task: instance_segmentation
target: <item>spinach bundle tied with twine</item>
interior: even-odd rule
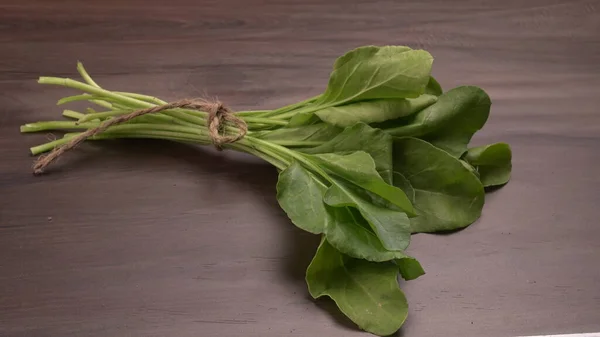
[[[21,132],[66,131],[63,137],[30,149],[33,155],[42,154],[34,164],[34,173],[41,174],[51,162],[84,141],[123,138],[150,138],[215,146],[219,149],[239,151],[257,156],[275,167],[279,175],[276,190],[278,203],[294,225],[322,238],[314,257],[306,271],[307,289],[313,298],[330,297],[341,311],[361,329],[377,335],[391,335],[403,325],[408,315],[408,303],[399,285],[399,275],[405,280],[413,280],[426,273],[417,259],[407,253],[412,234],[454,230],[468,226],[480,218],[487,188],[506,184],[511,174],[511,149],[505,142],[469,148],[471,137],[487,122],[491,103],[489,96],[480,87],[460,86],[445,92],[431,74],[433,58],[427,51],[401,46],[365,46],[350,51],[336,60],[325,91],[317,96],[273,110],[240,111],[234,112],[218,101],[187,99],[169,102],[143,94],[108,90],[97,84],[79,62],[77,66],[82,82],[67,78],[41,77],[39,83],[67,87],[83,93],[59,99],[59,104],[85,100],[95,106],[83,112],[64,110],[63,115],[71,120],[35,122],[21,126]]]

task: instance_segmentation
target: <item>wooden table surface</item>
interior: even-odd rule
[[[415,235],[410,250],[429,272],[418,280],[401,284],[410,302],[410,314],[400,336],[506,336],[600,331],[600,111],[600,2],[572,0],[362,1],[213,1],[172,0],[168,1],[2,1],[0,5],[0,322],[0,336],[367,336],[336,311],[330,300],[314,301],[308,295],[303,276],[318,239],[295,228],[275,202],[275,168],[247,156],[156,141],[132,141],[85,144],[65,157],[44,176],[33,177],[28,147],[47,141],[44,134],[20,135],[18,125],[37,120],[57,119],[63,108],[55,106],[56,99],[73,93],[69,90],[36,84],[39,75],[76,77],[76,60],[81,60],[99,83],[109,88],[148,93],[168,100],[206,94],[217,96],[235,109],[272,108],[315,95],[324,89],[334,59],[348,50],[365,44],[396,44],[428,49],[435,57],[434,74],[446,89],[466,83],[483,87],[494,100],[488,125],[474,138],[475,145],[506,140],[513,147],[513,179],[506,187],[488,195],[482,218],[468,229],[451,235]]]

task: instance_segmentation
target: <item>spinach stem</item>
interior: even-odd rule
[[[247,122],[254,123],[260,123],[266,125],[275,125],[284,126],[288,124],[288,122],[287,121],[283,121],[266,118],[256,117],[243,117],[243,120]]]
[[[110,91],[84,83],[67,78],[47,77],[40,77],[37,83],[43,84],[47,84],[63,86],[79,90],[102,97],[107,97],[112,99],[116,102],[129,106],[134,106],[140,108],[146,108],[153,107],[153,104],[122,95],[116,94]]]
[[[332,182],[332,180],[327,173],[299,152],[287,149],[286,147],[256,138],[250,137],[246,137],[247,140],[265,148],[269,148],[279,153],[284,154],[298,161],[303,164],[308,168],[312,170],[323,178],[328,182]]]
[[[95,104],[108,109],[112,109],[113,108],[113,104],[107,101],[101,100],[91,99],[93,100],[88,100],[91,102]]]
[[[118,104],[139,109],[140,108],[147,108],[154,107],[154,104],[123,95],[117,94],[113,92],[87,84],[67,78],[47,77],[40,77],[37,83],[44,84],[49,84],[63,86],[79,90],[105,98],[109,98]],[[176,111],[177,109],[163,111],[163,113],[182,120],[188,122],[201,125],[205,125],[205,119],[204,119],[189,115],[180,111]]]
[[[236,146],[243,150],[243,151],[261,158],[272,164],[276,167],[281,170],[285,169],[289,165],[289,161],[282,157],[278,154],[273,152],[268,149],[262,148],[259,150],[255,149],[254,147],[242,144],[235,144],[235,143],[231,146]]]
[[[99,99],[100,97],[101,96],[97,96],[88,94],[79,94],[81,95],[76,95],[64,97],[58,100],[57,105],[61,105],[77,101],[83,101],[88,100],[86,101],[91,101],[95,99]]]
[[[131,111],[121,110],[110,110],[112,111],[101,112],[97,112],[85,115],[84,115],[77,121],[80,123],[86,122],[95,119],[104,119],[108,117],[112,117],[117,116],[127,113]]]
[[[330,107],[331,106],[322,106],[317,105],[313,106],[309,106],[295,110],[288,111],[284,113],[277,115],[276,115],[271,118],[278,119],[289,119],[295,115],[301,113],[309,113],[316,112],[316,111]]]
[[[36,132],[48,130],[73,129],[85,129],[97,127],[101,124],[97,122],[92,122],[80,123],[72,121],[44,121],[38,122],[25,124],[20,127],[20,132],[25,133],[32,132]]]
[[[80,120],[80,119],[85,117],[86,115],[82,113],[67,109],[63,111],[62,115],[66,117],[75,119]]]
[[[32,155],[37,155],[51,150],[56,147],[66,143],[70,140],[71,137],[64,137],[60,139],[59,139],[49,142],[36,146],[30,148],[30,151]]]
[[[85,82],[92,86],[100,88],[100,87],[91,77],[87,72],[84,67],[82,63],[78,61],[77,64],[77,69],[80,75],[81,75]]]
[[[100,112],[83,115],[79,120],[80,123],[85,122],[96,119],[105,119],[111,117],[128,114],[133,110],[111,110],[113,111]],[[181,121],[171,116],[166,115],[158,113],[153,114],[149,114],[138,117],[145,119],[149,121],[155,121],[159,123],[166,123],[175,124],[190,125],[195,126],[195,124],[187,123]]]
[[[239,116],[255,116],[271,112],[273,110],[248,110],[246,111],[236,111],[236,114]]]
[[[321,145],[325,143],[324,141],[305,141],[283,140],[267,140],[270,142],[279,145],[287,147],[312,147]]]
[[[151,96],[136,93],[122,92],[115,91],[117,94],[133,98],[140,100],[158,105],[163,105],[168,103],[158,98]]]
[[[109,109],[127,110],[123,108],[130,108],[134,109],[147,108],[166,103],[160,99],[150,96],[139,94],[123,92],[112,92],[93,85],[84,83],[67,78],[47,77],[40,77],[37,83],[63,86],[83,91],[87,94],[66,97],[58,101],[58,105],[81,100],[87,100],[105,107]],[[180,121],[178,124],[190,124],[206,126],[206,112],[189,109],[177,108],[179,109],[164,110],[162,114],[170,116]],[[246,122],[264,125],[284,126],[288,122],[259,117],[248,117]],[[236,128],[231,126],[225,126],[226,131],[235,133],[240,131]],[[82,67],[82,73],[87,74]],[[110,115],[112,113],[106,112],[106,116]],[[93,118],[100,118],[98,115]]]
[[[126,123],[112,126],[107,130],[105,132],[124,130],[131,131],[148,131],[157,130],[178,132],[183,134],[200,135],[208,136],[209,135],[208,131],[202,128],[197,128],[181,125],[150,123]],[[101,124],[97,122],[87,122],[81,123],[69,121],[46,121],[26,124],[21,126],[20,131],[24,133],[29,132],[36,132],[48,130],[67,129],[87,129],[96,127]]]
[[[87,100],[109,109],[108,111],[85,114],[66,109],[63,114],[67,117],[79,119],[76,121],[54,121],[31,123],[21,126],[21,132],[34,132],[48,130],[90,129],[101,125],[98,121],[129,113],[135,109],[144,109],[167,103],[155,97],[130,92],[115,92],[103,89],[91,78],[81,63],[78,61],[78,71],[86,83],[67,78],[47,77],[40,77],[38,83],[63,86],[83,91],[84,94],[66,97],[60,100],[58,104]],[[207,125],[207,112],[181,108],[162,111],[156,114],[142,116],[134,121],[112,126],[101,134],[90,138],[90,140],[116,138],[151,138],[207,144],[212,143],[207,129],[198,127]],[[285,146],[298,147],[319,145],[323,142],[281,141],[267,141],[251,137],[251,131],[246,137],[234,144],[226,144],[227,147],[254,154],[281,169],[287,167],[292,160],[297,160],[328,181],[332,180],[326,173],[301,153],[287,149]],[[246,111],[238,113],[251,127],[264,128],[285,126],[288,122],[281,117],[289,115],[296,109],[308,105],[319,96],[275,110]],[[67,142],[74,135],[70,133],[60,139],[31,148],[32,154],[38,154],[52,149]],[[240,131],[236,128],[226,125],[225,132],[236,133]]]
[[[291,111],[305,105],[312,103],[317,100],[321,95],[315,96],[306,100],[285,106],[277,109],[271,110],[257,110],[239,111],[235,113],[240,116],[259,117],[266,118],[281,114],[285,112]]]
[[[192,143],[197,143],[203,145],[209,145],[213,143],[207,134],[192,134],[161,130],[132,128],[128,124],[126,128],[112,129],[98,135],[89,138],[89,140],[115,139],[134,138],[144,138],[174,141]],[[259,150],[248,144],[241,143],[226,144],[226,146],[235,150],[248,153],[256,156],[271,164],[280,170],[284,169],[289,165],[289,161],[270,149],[263,148]],[[56,147],[65,144],[72,138],[82,133],[77,132],[75,133],[66,133],[63,138],[30,148],[31,155],[36,155],[53,150]]]
[[[260,114],[260,117],[272,117],[286,112],[290,112],[298,108],[312,103],[317,100],[320,96],[321,95],[317,95],[317,96],[312,97],[300,102],[294,103],[277,109],[268,111]]]

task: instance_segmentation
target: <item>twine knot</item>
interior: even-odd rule
[[[212,140],[217,149],[221,150],[221,145],[228,143],[233,143],[243,138],[247,132],[247,125],[243,120],[236,116],[226,107],[219,101],[212,102],[214,103],[204,102],[207,106],[206,111],[208,112],[207,125]],[[223,122],[229,122],[235,125],[239,129],[239,133],[228,135],[222,130]]]
[[[210,137],[214,145],[218,150],[222,150],[223,145],[229,143],[233,143],[243,138],[248,131],[247,124],[219,101],[212,102],[202,99],[185,99],[145,109],[135,110],[130,113],[112,118],[104,122],[96,128],[89,129],[69,141],[61,146],[54,148],[48,155],[42,156],[35,162],[33,169],[35,174],[41,174],[48,165],[66,152],[72,149],[87,139],[105,131],[111,126],[123,123],[140,116],[172,109],[181,108],[190,109],[207,112],[208,114],[206,122]],[[224,128],[227,123],[232,124],[237,127],[237,132],[232,133]]]

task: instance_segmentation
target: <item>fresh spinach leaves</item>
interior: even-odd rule
[[[394,183],[405,191],[409,195],[413,195],[412,201],[418,216],[411,218],[411,232],[432,232],[453,230],[465,227],[471,224],[480,217],[484,201],[484,189],[477,177],[451,155],[427,142],[416,138],[406,137],[397,139],[394,143]]]
[[[397,279],[398,271],[398,266],[390,262],[377,263],[349,257],[339,252],[323,239],[306,273],[306,280],[310,294],[315,298],[327,296],[333,299],[341,311],[364,330],[378,335],[385,336],[392,334],[400,328],[408,316],[408,304],[405,296],[399,287]]]
[[[440,96],[435,103],[420,111],[404,119],[390,122],[399,126],[385,128],[393,136],[400,137],[409,136],[421,138],[453,155],[458,158],[466,152],[468,144],[475,133],[482,128],[488,118],[491,104],[489,96],[480,88],[472,86],[462,86],[450,90]]]
[[[306,273],[309,292],[315,299],[326,296],[333,299],[340,310],[361,328],[377,335],[390,335],[402,326],[408,315],[408,303],[398,284],[398,275],[407,280],[416,279],[425,273],[419,261],[406,253],[413,233],[446,231],[463,228],[473,223],[481,216],[484,203],[484,188],[509,182],[512,166],[511,148],[504,143],[468,148],[471,138],[487,121],[491,106],[491,99],[483,89],[473,86],[460,86],[444,92],[441,85],[431,74],[433,57],[426,51],[403,46],[363,46],[347,52],[335,61],[325,91],[319,95],[272,110],[240,111],[236,113],[200,111],[190,104],[171,104],[147,95],[106,90],[93,81],[81,63],[76,67],[84,81],[43,76],[38,83],[63,86],[79,90],[84,94],[61,99],[60,103],[87,100],[109,111],[84,113],[66,110],[63,116],[76,120],[29,123],[21,127],[22,133],[52,130],[89,130],[85,133],[68,133],[62,138],[30,149],[34,155],[50,151],[62,153],[72,147],[72,140],[94,133],[93,140],[120,138],[150,138],[208,145],[218,144],[220,148],[248,153],[271,163],[280,172],[277,187],[277,202],[296,227],[321,237],[322,241]],[[117,125],[116,121],[128,121],[123,125]]]

